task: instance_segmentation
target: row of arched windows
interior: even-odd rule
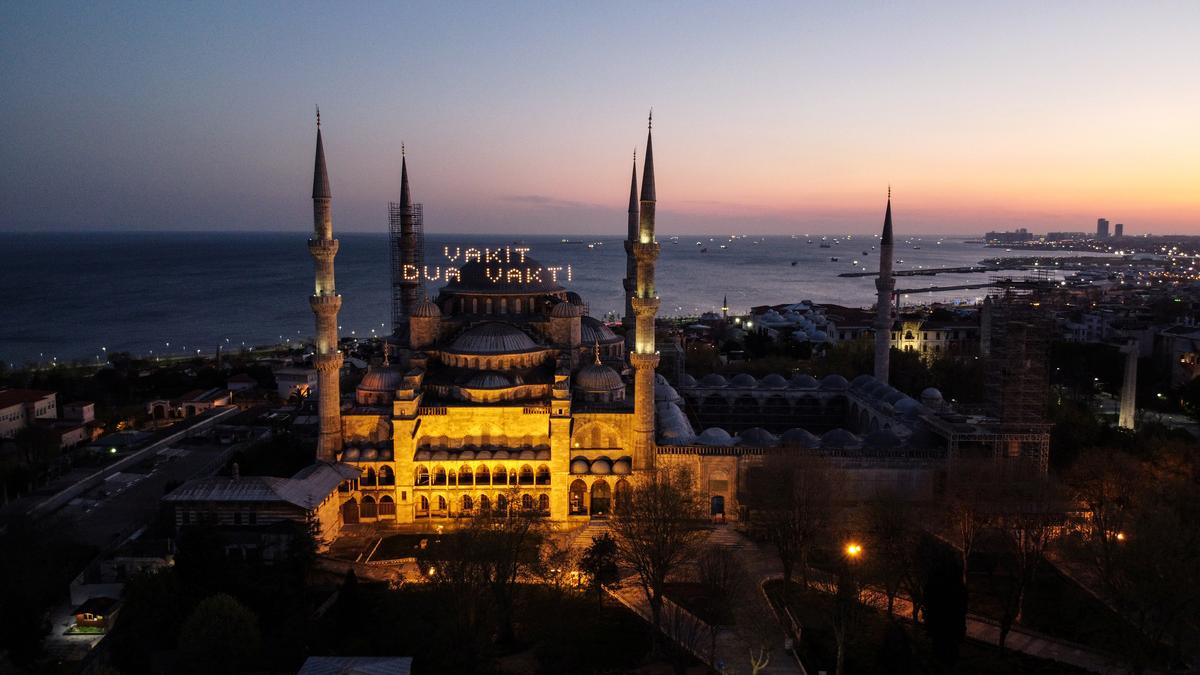
[[[499,465],[491,469],[485,465],[480,465],[474,468],[464,464],[457,471],[438,466],[431,470],[422,464],[416,468],[414,474],[414,486],[430,486],[523,485],[534,485],[545,486],[550,484],[550,471],[547,465],[539,465],[536,469],[530,465],[526,464],[510,472],[505,466]]]
[[[500,494],[493,498],[483,493],[477,497],[470,495],[463,495],[457,500],[456,511],[462,514],[481,513],[491,511],[505,514],[510,508],[547,515],[550,510],[549,494],[534,495],[526,493],[522,495],[510,505],[508,495]],[[449,500],[443,495],[422,495],[417,498],[416,508],[418,517],[432,515],[446,515],[450,506]]]
[[[368,468],[366,472],[360,476],[359,485],[363,487],[388,486],[395,486],[395,475],[391,468],[387,466],[381,466],[377,474],[374,468]]]

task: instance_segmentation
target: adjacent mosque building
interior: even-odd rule
[[[488,510],[523,509],[564,525],[607,514],[625,497],[638,477],[666,462],[689,467],[714,516],[736,518],[748,475],[771,453],[790,452],[836,458],[864,496],[881,487],[901,489],[917,498],[933,497],[950,452],[960,452],[951,411],[935,389],[914,399],[886,385],[888,336],[881,331],[876,377],[864,375],[851,382],[834,375],[819,382],[807,376],[682,377],[672,384],[656,372],[655,320],[659,305],[654,279],[659,247],[655,237],[656,200],[652,132],[648,132],[639,187],[635,157],[628,212],[625,337],[588,315],[586,302],[522,249],[476,252],[433,298],[419,299],[415,286],[403,289],[403,316],[380,364],[371,366],[348,403],[339,393],[337,315],[342,300],[334,285],[333,261],[338,249],[330,214],[331,190],[318,123],[313,199],[315,230],[308,246],[315,262],[315,290],[309,301],[316,318],[316,358],[320,413],[318,459],[355,466],[360,476],[340,487],[342,520],[353,522],[435,523]],[[891,205],[889,196],[881,264],[879,325],[890,324]],[[414,207],[404,158],[401,191],[402,256],[415,261]],[[926,422],[934,417],[952,420],[941,425]]]

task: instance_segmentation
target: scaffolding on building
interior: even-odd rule
[[[389,202],[389,246],[391,266],[391,315],[393,335],[399,335],[407,325],[406,305],[415,304],[416,298],[424,292],[424,282],[419,274],[415,280],[405,280],[404,265],[409,264],[413,265],[415,270],[421,270],[424,264],[423,209],[423,204],[413,204],[413,249],[411,253],[411,261],[406,260],[403,238],[403,207],[399,202]]]

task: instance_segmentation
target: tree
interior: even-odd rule
[[[934,655],[950,671],[958,658],[959,648],[966,635],[967,591],[958,565],[950,556],[940,555],[934,560],[924,584],[924,601],[925,629],[929,637]]]
[[[836,675],[843,675],[845,671],[845,657],[849,635],[857,628],[862,616],[862,610],[856,558],[858,553],[843,555],[837,575],[832,620],[832,624],[836,645]]]
[[[1005,490],[1006,501],[997,520],[997,526],[1008,548],[1009,580],[1002,602],[998,645],[1003,648],[1013,624],[1021,620],[1026,592],[1033,582],[1048,545],[1056,536],[1064,518],[1057,487],[1051,480],[1040,476],[1010,481]]]
[[[183,595],[174,568],[164,568],[135,575],[126,583],[122,596],[122,607],[119,620],[109,638],[115,663],[123,670],[130,672],[145,672],[149,670],[153,652],[172,650],[186,611]]]
[[[986,460],[958,460],[951,474],[945,513],[950,536],[960,555],[962,581],[965,586],[968,580],[970,556],[981,534],[989,527],[991,520],[989,507],[992,494],[991,486],[994,479],[994,465]]]
[[[826,459],[777,454],[768,456],[765,467],[757,473],[758,480],[748,496],[751,523],[774,547],[782,565],[785,588],[788,586],[798,566],[804,588],[808,586],[807,561],[814,541],[829,525],[835,516],[834,501],[836,486],[842,484]]]
[[[236,673],[247,669],[258,654],[261,641],[257,617],[248,609],[231,596],[221,593],[210,597],[202,601],[187,619],[180,632],[180,652],[181,664],[191,672],[202,673]]]
[[[907,634],[900,622],[894,619],[889,620],[883,642],[880,647],[878,662],[878,672],[888,675],[910,675],[913,671],[913,658],[911,645]]]
[[[913,506],[891,492],[880,492],[867,503],[865,515],[868,545],[871,554],[866,569],[873,579],[882,585],[887,599],[887,614],[890,619],[893,615],[895,598],[907,577],[912,573],[917,536],[919,532],[913,519]]]
[[[659,649],[664,588],[669,576],[693,556],[696,547],[703,536],[704,507],[694,485],[691,471],[671,464],[659,467],[634,483],[626,500],[618,502],[611,525],[620,562],[634,570],[650,605],[655,645]]]
[[[1145,473],[1138,462],[1124,453],[1106,449],[1101,449],[1087,453],[1073,466],[1068,482],[1076,500],[1084,509],[1088,517],[1090,529],[1085,539],[1095,567],[1103,579],[1111,578],[1116,555],[1123,542],[1131,510]]]
[[[603,595],[603,587],[615,583],[619,580],[619,569],[617,563],[617,543],[610,534],[606,532],[594,539],[585,551],[579,563],[580,570],[586,574],[588,588],[596,594],[597,603],[601,602]]]

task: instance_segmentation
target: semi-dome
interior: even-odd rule
[[[821,443],[819,438],[807,430],[800,428],[791,428],[784,432],[780,438],[780,444],[787,447],[797,447],[809,449],[819,448]]]
[[[799,389],[817,389],[819,384],[815,378],[807,374],[799,374],[790,379],[789,386],[790,388]]]
[[[614,333],[610,328],[600,321],[592,317],[587,316],[583,316],[581,320],[581,343],[587,345],[598,343],[602,344],[621,341],[621,338]]]
[[[515,259],[510,262],[491,262],[473,261],[460,266],[458,277],[447,284],[443,290],[453,293],[485,293],[523,294],[560,293],[565,289],[551,280],[551,276],[539,262],[527,256],[522,263]],[[518,274],[509,274],[515,270]]]
[[[820,388],[824,390],[844,390],[848,388],[849,384],[843,376],[835,374],[824,376],[820,382]]]
[[[711,427],[706,429],[696,438],[695,442],[699,445],[706,445],[725,446],[732,445],[733,439],[727,431],[718,427]]]
[[[411,311],[411,317],[421,317],[425,318],[440,317],[442,313],[438,305],[427,298],[417,304]]]
[[[501,373],[494,371],[482,371],[472,376],[468,381],[465,386],[469,388],[478,389],[498,389],[511,387],[515,384],[509,377]]]
[[[788,384],[787,380],[778,373],[771,373],[764,377],[760,382],[760,386],[767,388],[786,388]]]
[[[702,378],[699,383],[701,386],[708,387],[723,387],[727,385],[727,382],[725,378],[719,374],[715,373],[710,373]]]
[[[624,383],[619,374],[610,367],[599,363],[592,363],[580,369],[575,378],[576,387],[586,392],[609,392],[619,389],[624,389]]]
[[[579,306],[567,301],[563,301],[554,305],[550,312],[550,316],[556,318],[574,318],[582,315],[582,310]]]
[[[758,381],[753,376],[746,373],[741,373],[732,378],[729,383],[731,387],[748,388],[758,387]]]
[[[468,354],[504,354],[539,350],[538,345],[526,334],[518,328],[510,324],[498,322],[486,322],[471,328],[457,337],[451,345],[451,351]]]
[[[821,447],[826,448],[850,448],[859,446],[860,442],[859,438],[851,432],[845,429],[839,428],[827,432],[821,436]]]
[[[755,427],[738,433],[737,444],[742,446],[763,447],[773,446],[777,444],[778,439],[768,431],[760,427]]]
[[[587,459],[583,457],[575,457],[570,464],[570,474],[587,474],[589,471],[589,463]]]

